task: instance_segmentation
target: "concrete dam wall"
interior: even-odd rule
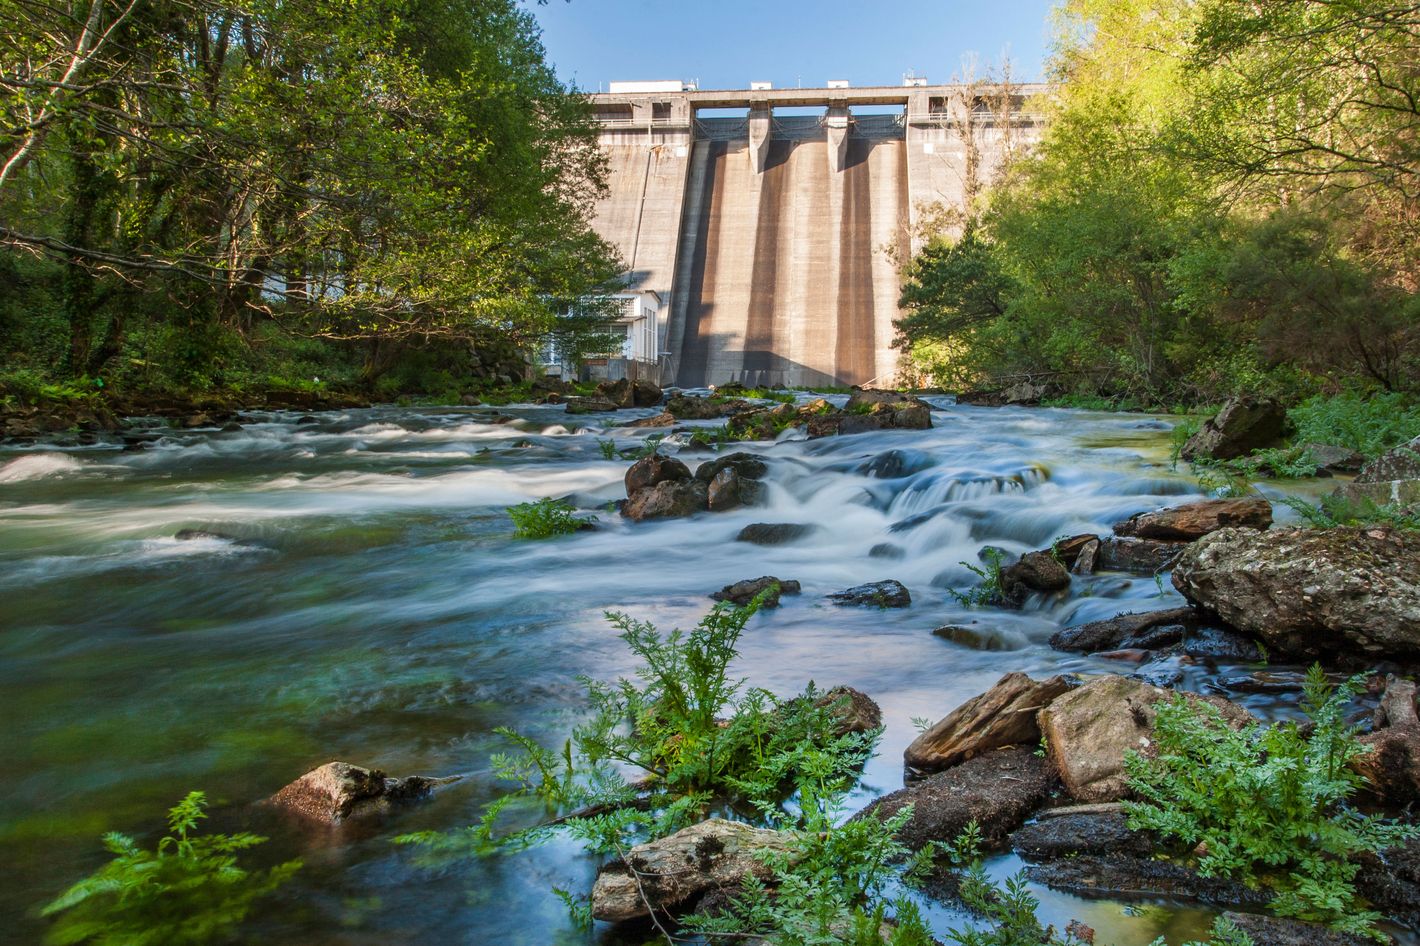
[[[776,96],[821,92],[824,114],[775,117],[767,104],[750,100],[745,118],[698,118],[696,107],[727,107],[704,96],[750,96],[758,93],[684,93],[657,97],[594,95],[603,128],[601,142],[610,162],[610,194],[599,204],[596,229],[623,252],[633,291],[654,292],[661,319],[662,381],[688,387],[739,381],[748,385],[893,385],[897,366],[893,322],[899,315],[900,277],[889,251],[904,260],[911,251],[912,223],[921,203],[961,203],[964,149],[943,120],[913,123],[907,95],[924,89],[889,89],[887,97],[906,106],[896,114],[851,114],[844,90],[785,90]],[[925,112],[931,97],[919,94]]]

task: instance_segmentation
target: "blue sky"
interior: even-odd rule
[[[1039,79],[1049,40],[1048,13],[1053,0],[900,0],[893,4],[843,0],[780,2],[771,0],[550,0],[546,7],[524,0],[543,28],[543,41],[560,76],[591,92],[611,81],[634,79],[698,79],[701,88],[746,88],[751,80],[770,80],[777,87],[822,86],[827,79],[848,79],[853,86],[900,84],[904,72],[912,70],[934,82],[946,82],[961,72],[964,55],[975,52],[982,63],[997,64],[1009,52],[1017,80]]]

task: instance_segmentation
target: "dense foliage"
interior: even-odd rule
[[[594,331],[596,304],[585,319],[557,320],[573,300],[602,294],[619,269],[613,254],[586,223],[606,176],[585,102],[559,82],[545,61],[533,18],[512,0],[379,0],[357,3],[259,0],[129,3],[118,0],[0,0],[0,358],[52,378],[99,377],[174,387],[222,386],[256,359],[251,349],[282,350],[291,338],[325,338],[370,380],[438,339],[459,343],[489,331],[528,345],[562,325]]]
[[[1420,258],[1414,251],[1420,210],[1420,12],[1412,5],[1376,0],[1292,0],[1263,4],[1234,0],[1070,0],[1061,11],[1052,89],[1040,104],[1050,123],[1029,156],[1008,162],[962,223],[938,231],[907,267],[900,328],[912,371],[941,385],[999,387],[1026,378],[1058,394],[1100,395],[1152,404],[1209,401],[1240,392],[1304,396],[1353,379],[1389,392],[1420,387]]]
[[[1326,922],[1339,929],[1387,938],[1373,929],[1380,915],[1366,908],[1353,883],[1358,868],[1355,855],[1379,851],[1420,834],[1420,829],[1358,812],[1346,804],[1362,780],[1348,763],[1367,750],[1345,718],[1346,705],[1360,687],[1360,677],[1333,689],[1318,665],[1309,672],[1303,704],[1311,724],[1305,729],[1294,722],[1231,728],[1214,707],[1179,696],[1159,706],[1155,726],[1156,756],[1131,753],[1126,763],[1139,802],[1126,802],[1131,828],[1152,830],[1193,852],[1200,874],[1233,878],[1272,892],[1272,908],[1281,915]]]
[[[169,832],[152,851],[141,847],[133,838],[115,832],[105,836],[104,845],[114,858],[44,907],[42,913],[57,918],[45,940],[54,944],[94,943],[98,946],[196,946],[225,941],[255,903],[287,881],[302,865],[295,860],[264,871],[251,871],[238,865],[238,853],[265,842],[264,838],[250,834],[197,836],[197,823],[205,817],[206,799],[202,792],[192,792],[168,813]]]
[[[512,506],[507,511],[515,527],[515,535],[521,538],[540,539],[573,533],[591,526],[596,518],[577,516],[575,507],[568,500],[545,498]]]

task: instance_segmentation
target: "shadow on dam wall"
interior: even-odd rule
[[[895,362],[891,342],[899,289],[898,277],[884,251],[888,245],[904,240],[908,210],[905,142],[900,138],[849,138],[843,170],[832,170],[827,140],[770,140],[763,173],[755,173],[746,140],[697,140],[691,157],[681,232],[673,320],[678,321],[680,344],[676,382],[686,387],[740,381],[748,384],[841,385],[891,380]]]

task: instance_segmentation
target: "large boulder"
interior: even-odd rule
[[[1058,650],[1090,653],[1126,647],[1144,646],[1141,641],[1149,631],[1162,627],[1191,624],[1197,620],[1198,614],[1191,608],[1176,608],[1149,612],[1123,614],[1110,618],[1061,629],[1051,636],[1049,644]]]
[[[625,378],[614,381],[604,381],[596,387],[596,394],[611,401],[621,408],[651,407],[659,403],[662,397],[662,391],[657,385],[644,381],[633,381]]]
[[[763,853],[776,852],[793,856],[789,835],[715,817],[655,841],[632,847],[623,860],[605,866],[597,876],[591,896],[591,914],[598,920],[618,922],[651,916],[651,910],[677,911],[691,908],[701,895],[718,888],[738,889],[748,875],[767,882],[774,874],[763,858]]]
[[[914,808],[911,818],[900,831],[897,838],[914,850],[936,841],[951,843],[973,820],[978,824],[984,843],[995,846],[1046,803],[1059,783],[1052,765],[1028,748],[1008,748],[990,752],[877,799],[854,819],[874,814],[884,821],[910,805]]]
[[[1357,483],[1378,483],[1401,480],[1420,479],[1420,436],[1405,444],[1401,445],[1366,463],[1355,478]]]
[[[1272,525],[1272,508],[1268,500],[1258,497],[1207,500],[1139,514],[1114,525],[1113,530],[1118,536],[1171,541],[1191,541],[1226,527],[1248,528],[1265,530]]]
[[[788,544],[818,532],[818,527],[812,524],[794,523],[752,523],[742,528],[736,536],[734,541],[766,546]]]
[[[1057,675],[1041,681],[1034,681],[1024,673],[1012,672],[1003,676],[991,689],[968,700],[921,734],[907,748],[904,755],[906,766],[920,772],[941,771],[968,759],[999,748],[1018,745],[1035,746],[1040,740],[1037,712],[1080,683],[1075,677]]]
[[[660,518],[679,518],[689,516],[708,509],[708,492],[705,484],[696,479],[662,481],[653,486],[639,490],[622,505],[621,514],[632,521]]]
[[[1342,484],[1333,491],[1332,498],[1347,503],[1362,506],[1368,502],[1380,506],[1392,506],[1406,508],[1420,507],[1420,478],[1391,480],[1362,482],[1358,480]]]
[[[386,773],[335,760],[312,770],[281,789],[269,799],[269,804],[317,822],[334,825],[350,819],[386,814],[396,802],[414,800],[427,796],[436,785],[455,780],[412,776],[392,779]]]
[[[636,461],[627,471],[624,477],[624,483],[628,499],[643,490],[668,481],[683,481],[691,479],[691,473],[684,463],[675,458],[654,453]]]
[[[1050,756],[1071,796],[1082,802],[1117,801],[1128,793],[1128,780],[1123,761],[1128,750],[1147,751],[1151,745],[1156,703],[1173,695],[1168,691],[1135,679],[1112,674],[1100,676],[1058,698],[1040,712],[1038,722]],[[1207,701],[1220,709],[1228,723],[1240,726],[1250,719],[1245,710],[1220,698],[1189,695],[1190,699]]]
[[[1420,653],[1420,533],[1379,528],[1290,529],[1265,532],[1228,528],[1201,539],[1182,556],[1171,577],[1176,588],[1193,603],[1217,614],[1231,626],[1259,637],[1273,654],[1312,656],[1357,650],[1369,655],[1412,655]]]
[[[760,480],[768,473],[768,464],[763,458],[755,454],[744,452],[736,452],[701,464],[695,471],[696,478],[708,483],[726,469],[732,469],[744,480]]]
[[[1222,460],[1233,459],[1272,445],[1282,437],[1286,423],[1286,411],[1278,401],[1265,398],[1243,397],[1229,400],[1215,417],[1208,420],[1183,446],[1180,455],[1183,460],[1211,459]]]
[[[759,481],[768,472],[768,465],[761,457],[747,453],[736,453],[702,464],[695,472],[695,477],[708,485],[708,505],[711,511],[727,511],[735,508],[758,505],[764,500],[766,489]]]

